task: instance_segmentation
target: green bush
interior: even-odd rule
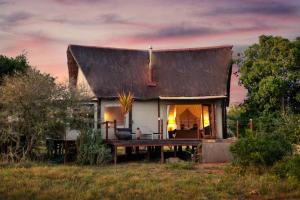
[[[234,162],[244,167],[252,166],[257,167],[261,167],[272,166],[275,162],[280,160],[284,157],[291,154],[292,150],[292,146],[290,142],[286,138],[283,134],[275,133],[277,134],[260,134],[255,137],[251,131],[247,130],[245,136],[239,139],[236,143],[232,145],[230,149],[233,155]]]
[[[102,165],[107,163],[111,161],[112,158],[109,150],[106,145],[104,145],[102,141],[101,133],[100,131],[96,131],[92,129],[90,129],[85,131],[81,131],[81,133],[77,143],[78,148],[77,162],[80,164],[98,165]]]
[[[287,139],[293,144],[299,144],[300,142],[300,115],[295,114],[291,114],[288,110],[286,114],[279,113],[271,115],[263,115],[261,116],[256,120],[254,122],[256,132],[261,133],[269,133],[280,134],[284,134]]]
[[[295,156],[288,157],[278,162],[273,166],[272,170],[275,174],[281,178],[283,178],[294,177],[300,181],[300,155],[293,155]]]

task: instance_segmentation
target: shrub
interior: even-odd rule
[[[272,166],[275,162],[280,160],[284,157],[291,154],[292,150],[292,145],[283,135],[278,133],[276,134],[260,134],[255,137],[251,131],[247,130],[245,136],[239,139],[236,143],[232,145],[230,149],[232,153],[234,158],[234,162],[244,167],[253,166],[257,167],[261,167]]]
[[[293,144],[298,144],[300,141],[300,115],[298,114],[293,114],[288,111],[285,114],[279,113],[271,115],[263,115],[258,118],[257,121],[254,122],[255,126],[256,132],[261,133],[269,133],[280,134],[284,134],[287,139]]]
[[[109,150],[106,145],[104,145],[102,141],[101,133],[100,130],[96,131],[92,129],[89,129],[85,131],[81,131],[81,133],[77,143],[78,149],[77,161],[80,165],[81,164],[100,165],[105,164],[111,161],[112,158]]]
[[[28,68],[25,73],[17,73],[11,76],[7,76],[3,78],[0,87],[0,153],[1,159],[6,159],[9,161],[23,161],[30,158],[31,160],[39,158],[45,146],[45,139],[48,137],[62,137],[65,131],[65,126],[68,121],[70,114],[69,109],[73,107],[79,101],[75,96],[72,91],[68,89],[65,85],[56,83],[54,78],[48,74],[42,73],[34,68]]]
[[[293,155],[295,156],[288,157],[278,162],[274,165],[272,169],[273,173],[274,173],[281,178],[283,178],[294,177],[300,181],[300,155]]]

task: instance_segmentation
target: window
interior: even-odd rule
[[[117,125],[120,126],[124,126],[125,118],[121,111],[121,108],[118,106],[109,106],[105,107],[104,117],[104,121],[112,121],[116,120],[117,121]]]

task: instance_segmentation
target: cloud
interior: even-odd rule
[[[9,3],[9,2],[4,0],[0,0],[0,5],[4,5]]]
[[[101,15],[97,18],[98,23],[99,21],[106,25],[122,25],[134,27],[139,28],[145,28],[148,30],[156,30],[160,28],[161,26],[154,23],[149,23],[142,21],[137,21],[136,18],[125,18],[120,15],[119,15],[111,13],[107,14]]]
[[[89,3],[98,3],[106,1],[107,0],[52,0],[55,2],[63,4],[70,5],[80,3],[84,4]]]
[[[224,6],[215,8],[209,13],[207,14],[214,15],[237,15],[235,14],[243,15],[247,14],[260,15],[278,15],[276,16],[285,15],[295,15],[299,14],[300,10],[300,6],[291,4],[287,1],[287,2],[283,1],[279,2],[273,1],[264,2],[266,1],[242,1],[234,4],[228,4]]]
[[[127,25],[128,21],[129,20],[126,20],[120,17],[119,15],[115,14],[105,14],[100,16],[99,15],[99,19],[104,23],[110,24],[113,23],[123,24],[126,23]]]
[[[174,37],[186,37],[198,35],[198,36],[202,35],[206,35],[211,33],[218,32],[216,29],[214,29],[206,27],[191,27],[183,25],[179,25],[177,26],[171,26],[164,28],[160,29],[157,31],[150,33],[144,33],[136,35],[136,37],[140,38],[149,39],[155,38],[156,39],[160,39]]]
[[[34,15],[28,12],[20,11],[19,12],[15,12],[8,15],[1,15],[1,19],[2,19],[1,23],[5,25],[14,25],[18,23],[29,19],[33,17]]]

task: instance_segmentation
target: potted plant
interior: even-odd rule
[[[118,101],[121,107],[121,111],[124,117],[124,128],[118,128],[116,134],[117,138],[119,139],[128,140],[132,139],[132,131],[130,128],[126,128],[126,114],[127,114],[131,111],[133,102],[133,94],[130,92],[127,93],[127,94],[124,92],[118,94]]]

